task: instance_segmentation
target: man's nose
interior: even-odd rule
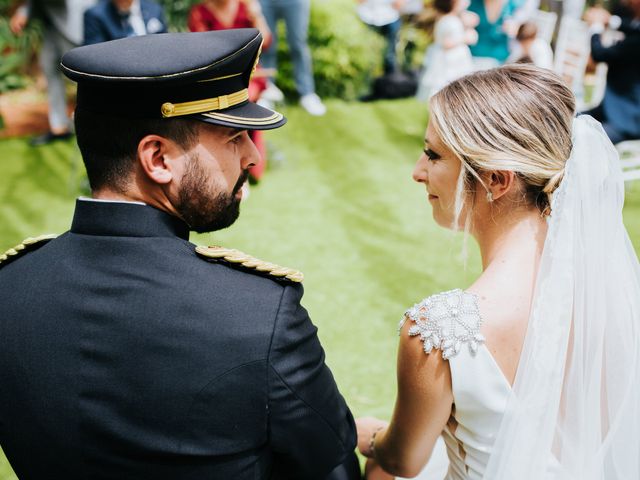
[[[243,142],[244,148],[242,155],[242,168],[247,169],[259,163],[262,159],[260,154],[256,146],[250,136],[248,131],[243,133],[246,135],[246,141]]]

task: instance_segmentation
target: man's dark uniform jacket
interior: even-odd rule
[[[47,243],[40,243],[0,264],[0,443],[20,479],[214,479],[321,478],[352,453],[356,443],[354,422],[327,366],[315,329],[301,304],[302,285],[229,264],[200,258],[189,241],[187,227],[179,220],[147,205],[79,201],[70,231]]]

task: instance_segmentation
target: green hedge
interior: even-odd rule
[[[15,36],[10,28],[10,13],[12,13],[12,6],[8,0],[0,0],[0,53],[1,57],[0,64],[0,94],[12,90],[22,88],[28,85],[30,81],[26,74],[27,68],[40,42],[41,30],[39,23],[32,23],[25,28],[21,35]],[[5,129],[5,122],[0,114],[0,130]]]
[[[155,0],[163,6],[165,17],[169,25],[170,30],[175,31],[187,31],[187,21],[188,13],[192,5],[200,2],[197,0]]]
[[[32,59],[35,51],[38,47],[40,42],[41,29],[39,24],[35,22],[30,23],[23,31],[20,35],[14,35],[10,28],[10,17],[8,14],[8,7],[5,2],[0,2],[0,13],[4,13],[0,18],[0,53],[2,56],[0,63],[0,93],[23,87],[29,82],[25,75],[28,65]]]
[[[309,33],[309,44],[313,59],[314,75],[318,94],[324,97],[337,97],[345,99],[353,99],[367,90],[371,77],[381,72],[383,39],[366,27],[355,15],[355,2],[351,0],[315,0],[312,4]],[[283,23],[278,28],[280,42],[278,46],[278,72],[277,83],[287,96],[292,97],[296,96],[292,67]],[[197,2],[193,0],[161,0],[171,29],[175,31],[185,31],[189,8]]]

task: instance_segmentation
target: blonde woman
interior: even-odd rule
[[[463,229],[479,243],[483,271],[467,290],[454,290],[430,296],[408,309],[401,322],[398,361],[398,392],[391,423],[367,417],[358,420],[359,449],[368,458],[368,478],[410,477],[418,474],[427,462],[437,438],[443,435],[450,463],[447,480],[480,479],[501,480],[566,479],[611,480],[640,478],[640,306],[640,266],[622,222],[623,185],[616,152],[599,124],[586,115],[574,119],[575,102],[572,93],[553,72],[528,65],[509,65],[458,79],[433,96],[424,149],[412,177],[425,188],[436,222],[446,228]]]

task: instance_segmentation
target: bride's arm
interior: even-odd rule
[[[373,452],[367,447],[361,448],[362,453],[372,457],[389,473],[404,477],[417,476],[426,464],[438,437],[444,428],[450,416],[453,402],[450,371],[448,361],[443,359],[441,351],[435,349],[426,355],[419,336],[409,337],[408,332],[412,322],[407,320],[401,331],[397,365],[398,391],[393,416],[388,427],[379,431],[375,436]]]

